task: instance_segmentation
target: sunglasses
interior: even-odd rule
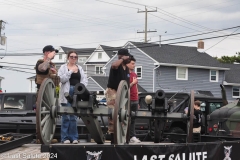
[[[78,59],[78,56],[68,56],[72,59]]]

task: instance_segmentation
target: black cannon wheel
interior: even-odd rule
[[[128,140],[129,136],[127,136],[130,125],[129,126],[130,114],[130,102],[128,85],[127,85],[126,81],[121,81],[118,87],[118,88],[116,96],[115,105],[113,116],[114,130],[114,143],[117,144],[124,144],[128,142]]]
[[[57,100],[55,96],[55,86],[52,80],[47,78],[45,78],[42,83],[38,93],[38,96],[36,106],[36,121],[37,137],[43,145],[44,144],[50,144],[55,132],[56,126],[56,119],[54,115],[53,114],[53,107],[57,106],[56,105]]]
[[[193,124],[194,108],[194,92],[192,89],[190,96],[190,103],[191,101],[190,105],[190,108],[188,110],[188,114],[190,118],[189,120],[189,124],[187,124],[188,131],[187,136],[187,143],[191,143],[193,138]]]

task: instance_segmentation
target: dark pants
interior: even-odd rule
[[[131,118],[130,133],[130,138],[134,137],[135,135],[136,137],[135,128],[135,118]],[[138,109],[138,101],[131,101],[130,106],[130,111],[132,112],[136,112]]]

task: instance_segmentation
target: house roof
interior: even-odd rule
[[[225,66],[231,69],[227,71],[225,71],[225,81],[228,83],[240,83],[240,64],[222,64]]]
[[[102,48],[111,59],[114,54],[113,51],[117,51],[122,47],[114,47],[102,45],[100,45]]]
[[[37,76],[33,76],[28,78],[26,79],[35,79],[36,77]]]
[[[91,78],[93,78],[102,88],[106,89],[107,88],[108,78],[107,76],[91,76]],[[146,90],[139,85],[138,86],[138,91],[141,92],[148,92]]]
[[[87,62],[84,64],[106,64],[108,62]]]
[[[160,63],[174,64],[174,65],[178,64],[183,65],[202,66],[209,67],[215,67],[220,68],[225,70],[229,69],[223,65],[218,61],[217,60],[206,53],[204,53],[198,52],[197,47],[180,46],[174,45],[161,44],[161,48],[158,44],[149,43],[135,42],[129,42],[131,43],[141,50],[147,54],[155,60]]]
[[[76,51],[78,55],[89,55],[90,56],[93,52],[95,49],[96,48],[72,48],[61,46],[61,47],[66,54],[67,54],[68,51],[72,50]]]

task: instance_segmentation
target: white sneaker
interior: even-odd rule
[[[75,144],[78,144],[78,140],[75,140],[71,143]]]
[[[68,140],[66,140],[62,143],[66,144],[70,144],[70,141]]]
[[[133,136],[130,140],[130,143],[140,143],[141,142],[138,138],[134,137]]]

